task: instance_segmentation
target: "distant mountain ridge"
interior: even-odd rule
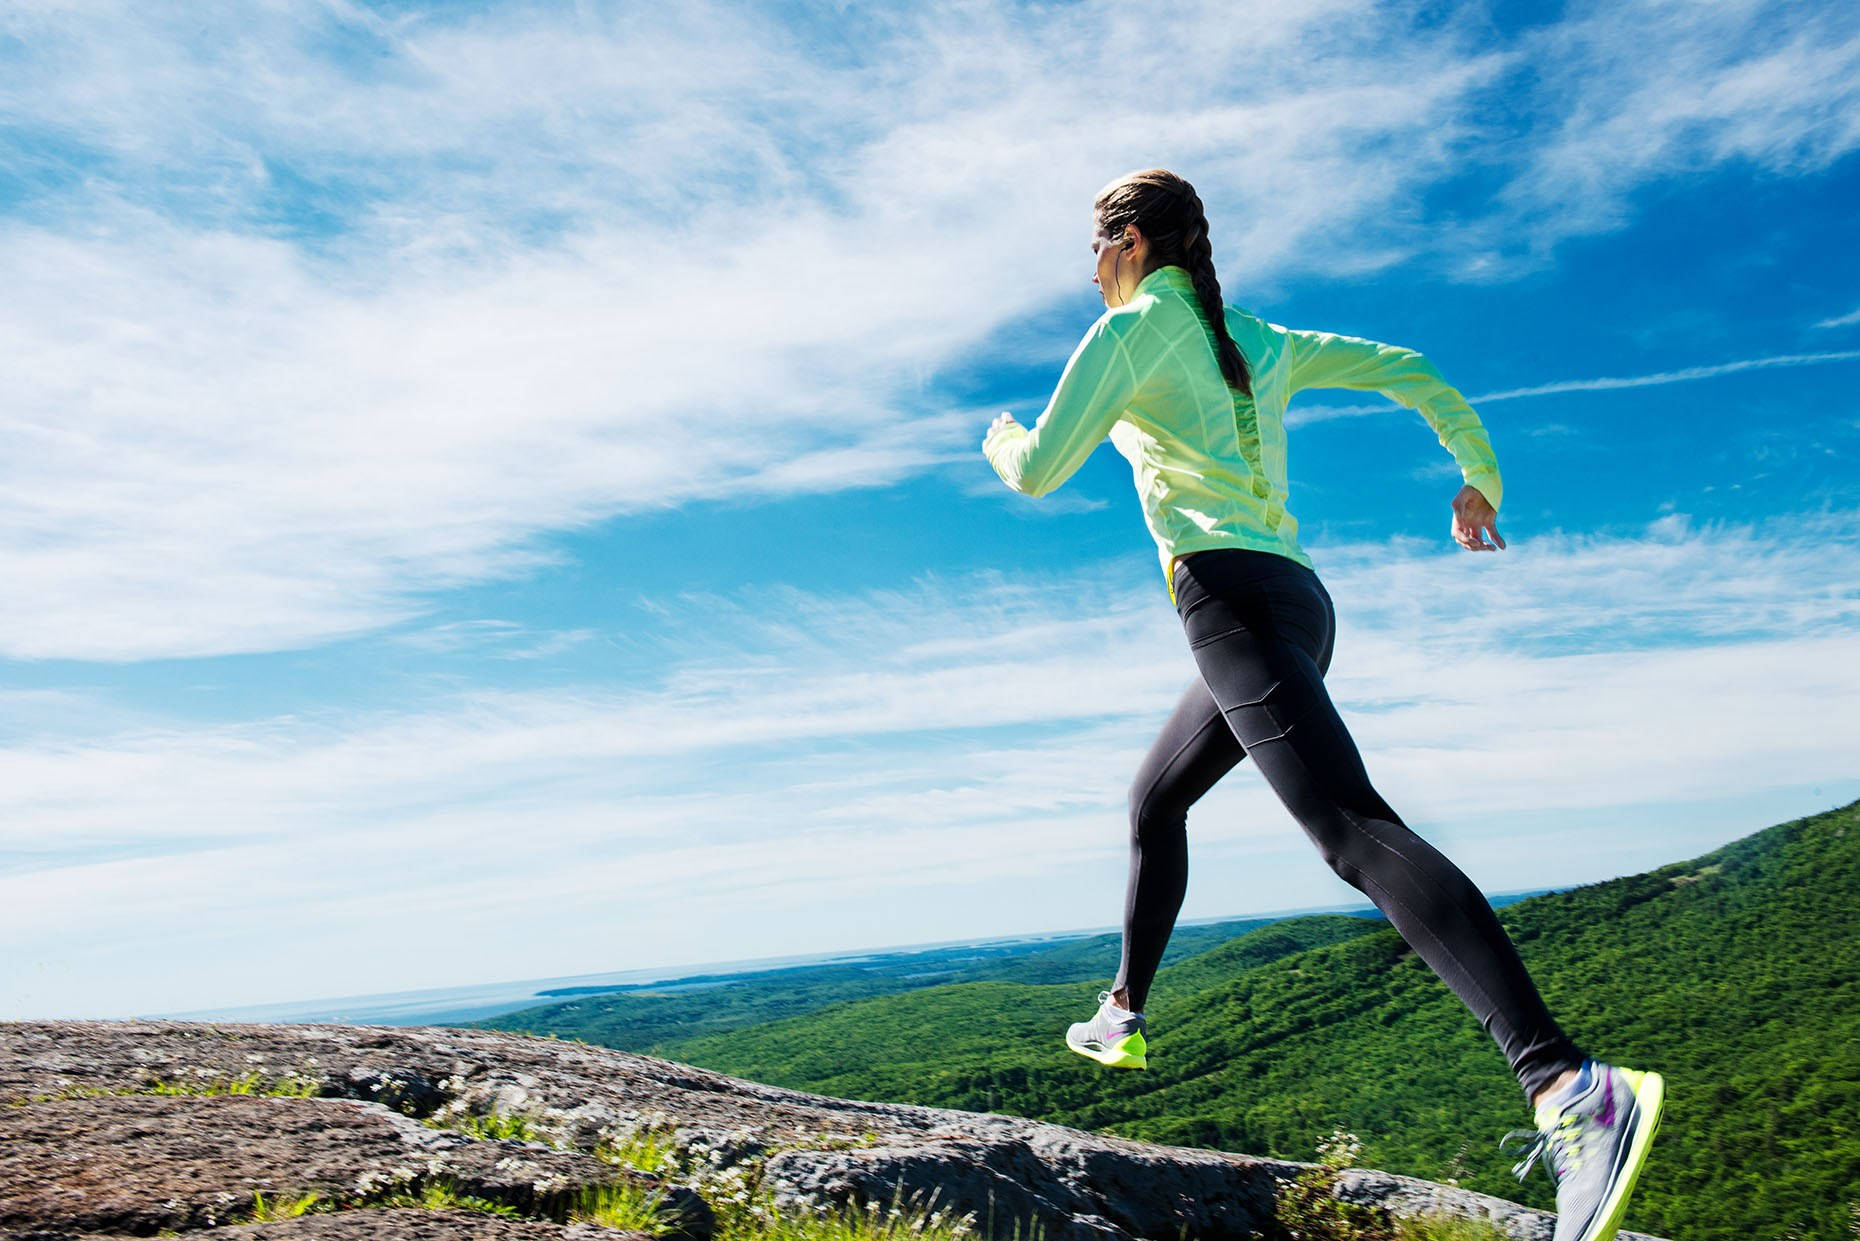
[[[1363,1136],[1370,1165],[1550,1207],[1549,1180],[1520,1187],[1495,1151],[1498,1135],[1528,1122],[1517,1085],[1478,1024],[1386,924],[1319,918],[1274,923],[1168,961],[1148,1002],[1153,1047],[1148,1073],[1110,1072],[1066,1052],[1059,1041],[1066,1024],[1089,1014],[1106,975],[1058,980],[999,978],[858,998],[767,1022],[659,1039],[657,1054],[773,1084],[845,1097],[1004,1112],[1146,1140],[1289,1158],[1310,1158],[1317,1141],[1339,1127]],[[1704,1241],[1755,1236],[1850,1238],[1860,1210],[1860,918],[1860,803],[1763,830],[1703,856],[1638,875],[1526,899],[1500,912],[1558,1019],[1592,1055],[1667,1076],[1669,1113],[1628,1217],[1632,1227]],[[560,1023],[557,1032],[605,1041]]]

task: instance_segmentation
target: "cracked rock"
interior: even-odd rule
[[[397,1192],[419,1194],[428,1184],[452,1185],[458,1193],[502,1203],[530,1215],[561,1217],[579,1191],[628,1179],[629,1174],[589,1155],[513,1140],[489,1140],[428,1128],[376,1102],[230,1095],[200,1097],[127,1094],[45,1100],[0,1109],[0,1228],[149,1235],[162,1230],[194,1230],[251,1218],[257,1191],[272,1205],[315,1193],[325,1202],[351,1204]]]

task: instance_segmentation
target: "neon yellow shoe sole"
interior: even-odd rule
[[[1065,1043],[1069,1049],[1109,1067],[1140,1069],[1147,1069],[1147,1045],[1143,1034],[1137,1031],[1109,1046],[1091,1040],[1076,1044],[1069,1037]]]

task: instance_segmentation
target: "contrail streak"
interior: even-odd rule
[[[1754,369],[1807,365],[1860,359],[1860,349],[1802,354],[1779,355],[1642,375],[1570,380],[1468,396],[1467,401],[1476,407],[1484,403],[1574,392],[1599,391],[1652,386],[1701,380]],[[1286,420],[1292,426],[1338,418],[1383,413],[1399,408],[1391,403],[1340,407],[1319,407],[1288,412]]]

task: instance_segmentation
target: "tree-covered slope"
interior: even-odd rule
[[[1062,1049],[1064,1025],[1090,1015],[1101,978],[1089,985],[964,984],[863,1001],[717,1037],[666,1044],[665,1054],[746,1077],[836,1095],[1005,1111],[1153,1140],[1309,1159],[1319,1137],[1340,1126],[1365,1138],[1364,1163],[1552,1207],[1547,1177],[1519,1187],[1495,1145],[1500,1134],[1529,1122],[1521,1094],[1496,1050],[1466,1010],[1388,928],[1277,955],[1252,936],[1285,935],[1283,923],[1164,969],[1150,998],[1151,1067],[1147,1072],[1109,1071]],[[1688,863],[1513,904],[1500,912],[1559,1021],[1594,1056],[1666,1075],[1670,1101],[1659,1139],[1628,1216],[1628,1227],[1681,1238],[1850,1237],[1860,1199],[1860,809],[1860,804],[1763,831]]]
[[[1089,1099],[1097,1081],[1080,1090],[1076,1075],[1065,1073],[1049,1081],[1055,1068],[1070,1069],[1071,1053],[1056,1049],[1055,1031],[1092,1015],[1103,979],[1090,982],[1035,985],[988,981],[930,988],[841,1005],[806,1016],[667,1045],[667,1056],[761,1081],[847,1098],[942,1102],[978,1110],[1006,1110],[1029,1116]],[[1263,927],[1162,971],[1153,997],[1180,975],[1192,981],[1224,977],[1312,947],[1371,934],[1385,923],[1331,914],[1291,919]]]

